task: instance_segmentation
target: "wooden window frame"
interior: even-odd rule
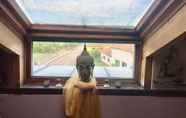
[[[146,64],[145,70],[145,74],[144,85],[144,89],[149,91],[150,90],[154,89],[161,90],[165,89],[169,90],[171,89],[175,89],[175,90],[179,88],[176,88],[176,85],[175,88],[165,88],[167,87],[163,88],[153,88],[153,60],[154,56],[155,56],[160,53],[161,53],[162,50],[164,50],[173,45],[177,43],[176,42],[184,40],[186,40],[186,32],[184,32],[181,34],[173,40],[167,44],[156,51],[147,57],[146,58],[146,62],[145,66]]]
[[[39,85],[37,84],[42,85],[44,80],[50,80],[50,81],[52,85],[57,83],[57,78],[63,79],[62,80],[62,82],[64,82],[70,77],[58,77],[44,76],[46,77],[40,76],[32,76],[32,42],[35,41],[52,41],[65,42],[69,42],[69,41],[69,40],[61,36],[56,39],[48,36],[52,35],[46,31],[42,31],[42,32],[46,32],[48,33],[42,33],[41,32],[40,37],[35,37],[35,31],[33,31],[33,35],[31,32],[28,38],[30,41],[27,46],[27,52],[26,50],[27,58],[27,76],[24,83],[26,84]],[[134,44],[135,46],[134,66],[134,79],[119,79],[113,80],[115,79],[108,79],[113,83],[118,80],[122,81],[123,83],[131,85],[131,84],[135,84],[139,85],[140,79],[139,81],[140,69],[140,62],[141,44],[142,44],[140,39],[136,38],[136,37],[132,32],[132,36],[131,34],[127,34],[130,35],[130,39],[128,39],[126,38],[126,34],[123,36],[120,37],[125,37],[121,40],[120,38],[119,40],[113,36],[112,35],[112,39],[108,41],[109,40],[104,40],[105,43],[115,43],[130,44]],[[99,39],[101,39],[101,38],[97,32],[90,32],[98,35],[92,39],[82,40],[80,39],[75,37],[75,39],[71,40],[70,39],[70,42],[74,42],[73,41],[77,42],[81,42],[85,41],[89,43],[93,42],[94,43],[103,43],[103,41]],[[100,84],[104,84],[104,81],[108,78],[96,78]],[[62,34],[61,31],[56,31],[51,34],[56,33],[58,36],[58,34]],[[105,36],[110,35],[109,33],[114,33],[112,32],[110,32],[107,34],[103,35]],[[85,34],[84,35],[83,33],[79,35],[83,36],[87,34],[85,32]],[[69,37],[68,38],[71,36],[70,34],[65,34]],[[47,26],[50,27],[54,27],[52,26]],[[49,29],[51,28],[47,28],[45,29]],[[73,28],[72,30],[74,30]],[[72,38],[74,38],[73,36]]]

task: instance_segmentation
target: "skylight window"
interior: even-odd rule
[[[20,7],[31,21],[34,24],[52,24],[69,25],[92,26],[113,27],[117,27],[134,28],[147,11],[153,2],[155,0],[101,0],[16,0],[16,1]]]

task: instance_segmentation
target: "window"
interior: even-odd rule
[[[53,77],[69,77],[73,74],[77,73],[75,68],[76,60],[77,56],[81,53],[83,49],[84,43],[76,42],[45,42],[33,41],[32,50],[32,76]],[[86,43],[88,52],[93,56],[95,63],[94,74],[96,78],[104,78],[129,79],[133,79],[134,77],[134,71],[135,45],[133,44],[127,44],[107,43]],[[130,65],[130,67],[122,67],[121,63],[119,62],[123,61],[128,65]],[[109,61],[106,60],[109,59]],[[103,58],[108,58],[106,59]]]
[[[152,4],[154,0],[100,0],[51,0],[38,0],[16,0],[17,3],[30,20],[33,24],[54,24],[71,25],[92,26],[114,27],[135,28],[138,23]]]

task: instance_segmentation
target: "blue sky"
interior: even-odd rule
[[[98,26],[106,26],[131,27],[135,27],[145,12],[149,7],[153,1],[154,0],[16,0],[19,5],[29,18],[31,19],[32,23],[41,24],[52,24],[73,25],[77,25]]]

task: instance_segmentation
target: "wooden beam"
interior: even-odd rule
[[[146,60],[145,73],[144,87],[145,90],[151,90],[151,89],[152,83],[151,85],[152,81],[152,60],[153,62],[152,57],[147,57]]]
[[[67,25],[69,26],[61,25],[57,25],[41,24],[33,24],[30,29],[31,29],[32,32],[52,32],[65,33],[82,34],[105,34],[122,35],[138,35],[138,33],[133,29],[114,28],[104,27],[106,28],[102,27],[94,27],[88,26],[90,27],[77,26]]]
[[[154,2],[154,4],[147,13],[142,19],[138,25],[137,24],[136,31],[138,31],[140,33],[140,37],[144,39],[148,36],[152,34],[154,32],[158,30],[162,26],[171,18],[186,4],[186,1],[184,0],[158,0]]]
[[[14,15],[16,15],[19,21],[20,23],[21,21],[21,23],[25,28],[29,28],[31,24],[30,18],[29,20],[28,18],[22,10],[18,5],[16,1],[17,0],[6,0],[4,1],[8,3],[6,3],[11,11],[11,13],[12,11]]]
[[[141,86],[141,70],[142,56],[142,48],[143,44],[136,44],[135,53],[135,78],[136,80],[138,85]]]
[[[70,41],[79,42],[83,41],[88,42],[89,42],[108,43],[106,42],[115,43],[139,43],[142,41],[138,38],[140,37],[126,36],[121,36],[105,35],[94,35],[84,34],[80,35],[70,34],[72,35],[68,34],[61,34],[63,33],[58,34],[46,33],[48,34],[42,33],[33,33],[28,35],[28,38],[34,41],[51,41],[72,42]]]
[[[30,40],[39,41],[80,41],[99,42],[128,42],[126,43],[135,42],[140,42],[139,34],[133,30],[127,29],[123,29],[105,28],[86,27],[76,26],[72,26],[54,25],[32,25],[30,31],[29,29],[28,35],[27,35]]]
[[[17,12],[19,8],[17,7],[16,6],[14,2],[10,0],[1,0],[0,3],[0,21],[4,24],[13,32],[21,39],[24,39],[24,37],[27,33],[26,29],[27,30],[29,26],[30,25],[28,20],[25,20],[26,18],[23,13],[19,12]]]
[[[154,16],[152,15],[156,13],[153,11],[158,11],[160,4],[162,4],[163,1],[165,2],[167,2],[163,0],[164,1],[161,0],[155,0],[152,5],[152,7],[151,5],[149,9],[139,22],[136,27],[137,32],[138,31],[141,31],[146,25],[150,23],[150,18],[151,18]]]

